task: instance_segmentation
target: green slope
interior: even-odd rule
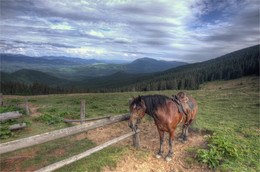
[[[23,69],[10,74],[9,74],[2,72],[1,79],[1,81],[5,82],[8,81],[15,81],[22,82],[26,84],[31,84],[35,82],[40,82],[38,83],[46,84],[50,86],[54,86],[61,85],[63,86],[69,83],[69,81],[64,79],[58,78],[50,75],[43,72],[38,71],[34,70]]]

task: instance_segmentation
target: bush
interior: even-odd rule
[[[220,165],[221,161],[225,158],[227,158],[229,159],[238,157],[238,153],[237,149],[229,140],[224,137],[216,135],[210,136],[211,135],[206,135],[205,137],[210,144],[208,144],[209,149],[201,149],[197,150],[197,155],[196,153],[195,158],[197,158],[199,162],[206,163],[209,167],[210,168],[215,168]]]
[[[45,114],[41,115],[40,116],[35,118],[36,121],[39,121],[44,122],[50,125],[50,124],[54,124],[58,123],[63,122],[63,118],[61,117],[54,116],[49,114],[50,113],[43,113]]]
[[[10,128],[9,130],[9,125],[5,125],[5,126],[2,125],[0,129],[0,137],[1,139],[5,139],[10,137],[13,136],[13,132],[11,132]]]

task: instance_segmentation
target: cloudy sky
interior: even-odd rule
[[[258,44],[260,39],[259,28],[259,0],[72,0],[0,0],[1,4],[1,19],[0,52],[5,53],[22,54],[32,56],[65,56],[87,58],[133,60],[138,58],[147,57],[165,60],[173,60],[191,62],[196,62],[214,58],[239,49]]]

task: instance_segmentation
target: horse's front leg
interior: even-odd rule
[[[156,158],[158,158],[158,159],[162,157],[163,155],[163,149],[164,135],[164,131],[158,130],[159,131],[160,139],[160,146],[158,154],[157,153]]]
[[[169,151],[166,157],[165,156],[165,161],[169,162],[170,161],[171,161],[173,153],[172,149],[174,137],[175,131],[174,129],[173,131],[169,132]]]

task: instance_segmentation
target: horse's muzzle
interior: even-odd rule
[[[138,129],[136,121],[134,124],[131,122],[128,123],[128,124],[130,128],[134,131],[136,131]]]

